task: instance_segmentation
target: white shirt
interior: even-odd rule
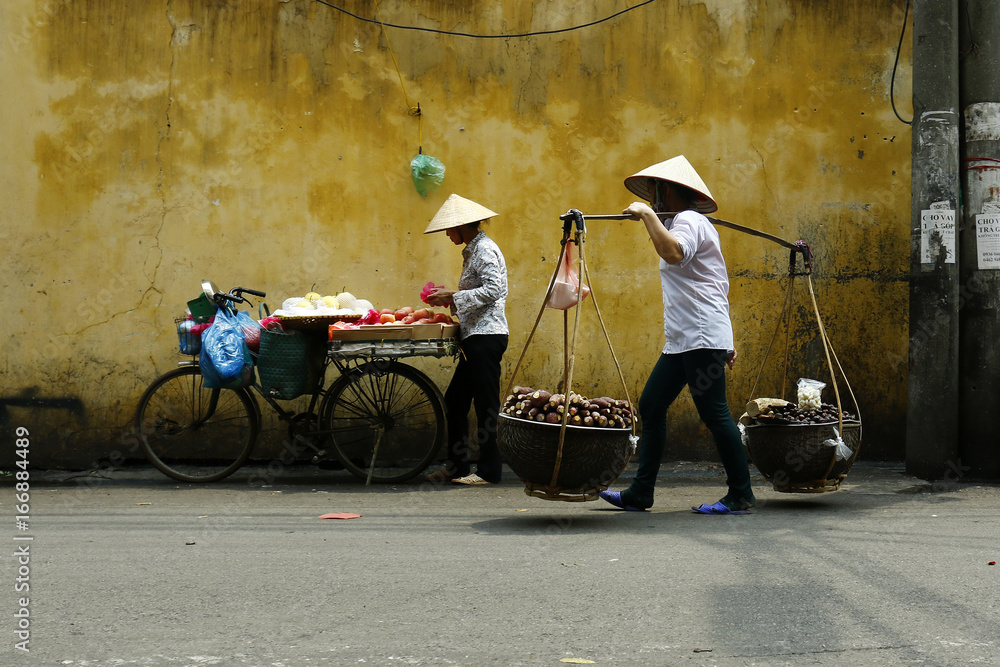
[[[495,334],[509,334],[508,325],[505,316],[505,300],[508,292],[506,267],[503,255],[496,243],[481,230],[463,250],[463,267],[457,290],[453,296],[452,312],[458,317],[460,325],[460,340],[472,335]]]
[[[664,328],[666,343],[663,349],[663,354],[675,354],[696,349],[710,349],[733,350],[734,346],[728,299],[729,281],[718,232],[705,216],[691,210],[680,213],[664,223],[680,244],[684,257],[679,263],[672,265],[661,259],[659,263],[664,314]]]

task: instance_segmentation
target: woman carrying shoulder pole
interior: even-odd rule
[[[718,501],[691,508],[701,514],[744,514],[755,504],[746,454],[726,400],[725,367],[733,368],[736,358],[728,299],[729,281],[718,232],[704,214],[714,212],[718,208],[706,185],[684,156],[678,156],[638,172],[624,180],[628,190],[651,203],[635,202],[622,212],[642,221],[659,258],[666,343],[642,391],[638,406],[641,423],[641,450],[638,470],[630,487],[622,491],[602,491],[601,498],[621,509],[640,512],[652,506],[656,480],[666,442],[666,412],[684,387],[688,387],[701,419],[712,434],[727,475],[728,492]],[[675,213],[661,222],[658,212]]]

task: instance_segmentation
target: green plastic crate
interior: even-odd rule
[[[206,294],[202,293],[195,299],[187,302],[188,309],[196,322],[203,323],[208,322],[215,314],[217,309],[215,304]]]

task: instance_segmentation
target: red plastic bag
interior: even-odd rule
[[[372,325],[380,323],[380,315],[378,311],[373,309],[369,309],[368,311],[357,323],[361,325]]]
[[[246,311],[239,311],[237,315],[237,322],[243,333],[247,346],[251,352],[258,353],[260,344],[260,331],[262,327],[258,322],[254,321]]]
[[[284,328],[279,317],[269,316],[259,320],[260,327],[273,332],[284,333]]]
[[[423,302],[429,304],[428,296],[434,292],[440,289],[444,289],[445,286],[441,285],[437,285],[432,281],[427,283],[426,283],[421,292],[420,297]]]
[[[566,310],[576,305],[588,296],[590,292],[589,287],[581,283],[573,265],[572,241],[568,241],[562,262],[557,272],[552,291],[545,306],[556,309]]]

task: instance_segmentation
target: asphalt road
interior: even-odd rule
[[[248,472],[210,486],[179,485],[151,470],[119,471],[104,479],[84,473],[34,474],[28,531],[15,529],[13,480],[1,486],[9,555],[29,544],[29,592],[18,592],[18,556],[4,558],[5,610],[0,665],[142,665],[558,665],[585,660],[601,665],[782,666],[823,665],[997,665],[1000,568],[987,564],[1000,556],[1000,486],[976,484],[929,485],[890,467],[856,465],[841,492],[805,495],[778,494],[758,480],[759,507],[749,516],[701,516],[688,508],[722,494],[721,474],[709,463],[665,466],[652,512],[622,513],[601,502],[563,503],[529,498],[512,475],[498,486],[433,488],[419,484],[366,488],[344,473],[301,471],[267,486],[247,485]],[[18,613],[30,612],[28,653],[17,648]],[[362,514],[358,519],[318,519],[330,511]]]

